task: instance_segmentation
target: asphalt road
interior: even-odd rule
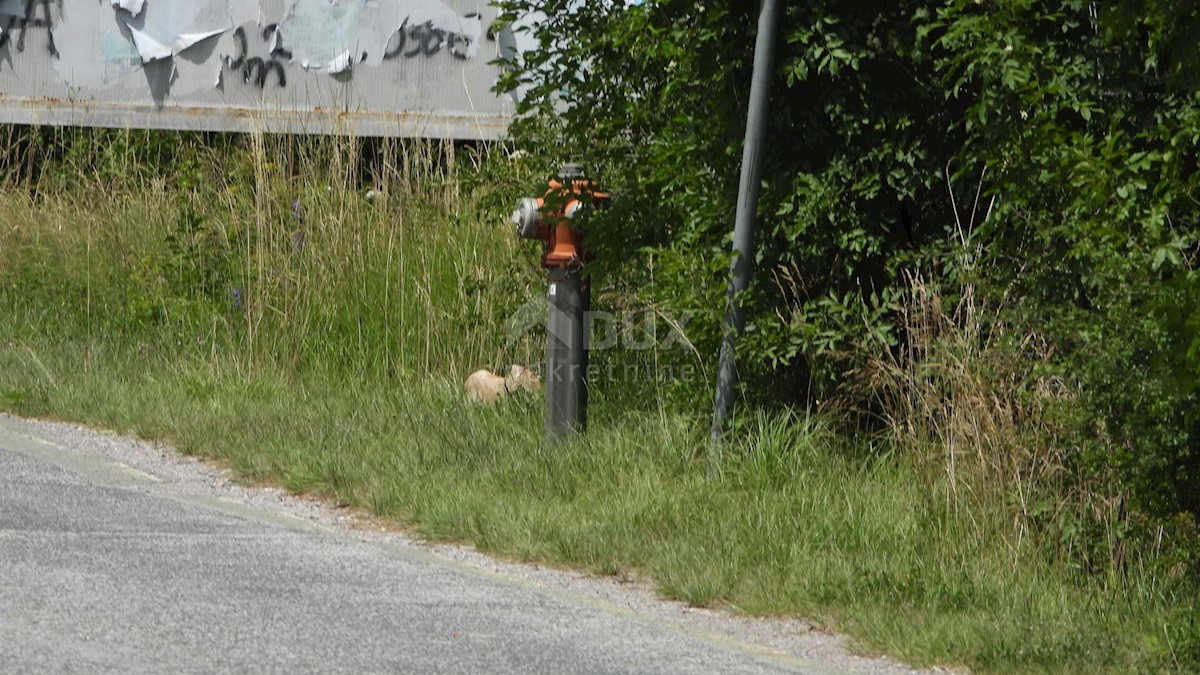
[[[190,489],[171,488],[162,479],[101,454],[48,441],[27,423],[0,415],[0,672],[43,672],[378,672],[713,673],[835,672],[841,670],[672,626],[631,612],[618,612],[592,601],[458,563],[421,547],[370,541],[269,508]]]

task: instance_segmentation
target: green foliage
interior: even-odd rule
[[[1200,461],[1193,427],[1197,412],[1196,303],[1187,299],[1195,289],[1195,268],[1200,251],[1195,146],[1200,134],[1200,99],[1181,69],[1178,53],[1162,45],[1194,40],[1176,9],[1163,10],[1154,2],[1143,20],[1129,21],[1134,3],[1119,3],[1096,16],[1089,3],[1063,1],[1058,3],[949,3],[933,13],[922,31],[948,98],[968,103],[959,126],[966,134],[959,176],[983,175],[984,198],[996,200],[992,216],[970,235],[993,265],[984,272],[992,296],[1015,298],[1009,316],[1055,348],[1054,369],[1081,392],[1091,430],[1079,460],[1095,471],[1115,470],[1123,486],[1132,490],[1142,504],[1164,513],[1182,508],[1200,514],[1194,494]],[[1172,26],[1155,19],[1164,10],[1175,18]]]
[[[898,272],[912,261],[916,197],[923,199],[939,176],[929,146],[939,125],[925,113],[940,94],[907,73],[903,55],[911,53],[916,38],[904,22],[882,22],[872,7],[805,3],[789,7],[773,100],[762,196],[758,280],[746,301],[753,309],[742,351],[745,375],[763,399],[803,397],[812,386],[818,395],[827,394],[848,366],[849,343],[860,326],[877,335],[891,335],[885,314],[895,304]],[[729,261],[729,243],[753,41],[754,9],[747,3],[710,2],[699,12],[693,3],[673,1],[603,7],[558,3],[507,2],[513,16],[539,8],[549,16],[536,33],[542,44],[500,86],[525,88],[521,110],[527,114],[513,129],[522,144],[582,158],[596,178],[619,195],[612,208],[595,216],[589,242],[599,255],[596,273],[674,311],[697,313],[691,337],[709,356],[715,352]]]
[[[1200,104],[1196,76],[1198,10],[1189,3],[1125,0],[1117,3],[944,0],[908,0],[900,3],[787,3],[775,67],[759,224],[760,239],[746,335],[739,348],[743,380],[752,399],[799,404],[851,395],[854,408],[887,418],[878,393],[861,383],[870,363],[900,354],[907,338],[896,317],[912,301],[906,275],[918,274],[956,298],[953,289],[974,288],[989,316],[982,334],[1000,330],[990,347],[1028,360],[1027,377],[1012,395],[1055,382],[1070,392],[1074,403],[1048,425],[1060,431],[1042,439],[1071,478],[1063,489],[1096,489],[1103,500],[1133,494],[1135,507],[1163,515],[1184,511],[1200,515],[1200,303],[1197,145],[1200,140]],[[542,48],[511,67],[500,88],[521,91],[523,119],[512,128],[518,144],[547,158],[580,158],[619,199],[591,222],[590,242],[600,257],[594,273],[672,311],[698,311],[692,336],[708,359],[714,355],[724,290],[755,21],[753,3],[657,1],[636,4],[506,1],[509,19],[540,9],[548,18],[534,30]]]

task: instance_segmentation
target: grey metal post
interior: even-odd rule
[[[781,0],[763,0],[760,12],[744,145],[733,243],[734,259],[731,265],[731,276],[724,322],[715,400],[710,457],[714,464],[725,421],[731,412],[734,402],[736,379],[736,341],[744,329],[745,317],[740,297],[748,287],[754,255],[754,231],[760,179],[762,153],[773,63],[776,28]]]
[[[581,282],[581,304],[582,310],[580,327],[582,335],[582,348],[580,360],[580,375],[582,380],[577,388],[578,410],[578,426],[581,432],[586,430],[587,422],[588,395],[591,382],[589,378],[591,322],[589,316],[591,309],[591,292],[590,279],[584,278]]]
[[[581,271],[552,267],[549,272],[547,336],[546,403],[545,428],[549,440],[584,430],[586,425],[587,391],[586,373],[587,365],[585,313],[588,305],[587,288],[582,279]]]

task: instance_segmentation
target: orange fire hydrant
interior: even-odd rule
[[[582,167],[567,163],[561,169],[559,179],[550,181],[548,189],[541,198],[523,198],[512,216],[519,237],[543,241],[542,266],[548,270],[546,370],[544,376],[546,399],[546,434],[550,439],[582,431],[586,428],[588,389],[588,366],[590,287],[582,272],[590,256],[583,246],[584,234],[578,227],[576,218],[585,206],[600,207],[610,198],[584,178]]]

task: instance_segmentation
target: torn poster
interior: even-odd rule
[[[111,0],[111,3],[114,8],[122,9],[130,13],[131,15],[136,16],[140,14],[145,4],[145,0]]]
[[[147,63],[159,59],[167,58],[173,56],[173,52],[171,48],[163,44],[146,33],[130,26],[129,30],[133,38],[134,43],[139,53],[143,63]]]

